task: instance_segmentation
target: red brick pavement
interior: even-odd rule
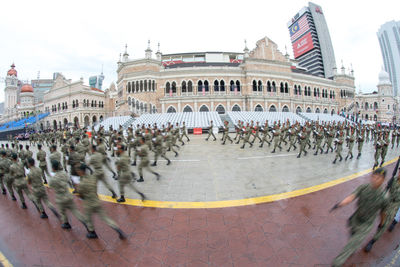
[[[95,227],[100,239],[88,240],[85,236],[86,232],[82,225],[71,216],[72,231],[60,229],[59,221],[49,212],[49,219],[42,220],[32,204],[28,202],[28,210],[23,210],[7,196],[0,196],[0,228],[0,249],[15,266],[200,266],[328,266],[346,243],[348,236],[346,221],[355,206],[345,207],[330,214],[328,210],[337,202],[353,191],[356,186],[368,181],[368,175],[337,186],[299,197],[269,203],[250,206],[215,209],[171,209],[145,208],[109,203],[103,203],[109,215],[117,221],[130,238],[124,241],[119,240],[116,233],[96,218]],[[377,242],[372,251],[368,254],[360,250],[349,259],[347,265],[364,266],[377,265],[390,261],[398,242],[400,229],[396,229],[392,234],[386,234]],[[388,167],[390,173],[394,165]]]

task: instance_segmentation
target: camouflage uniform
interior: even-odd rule
[[[387,205],[387,201],[384,196],[384,194],[380,188],[375,189],[369,184],[365,184],[359,186],[353,193],[356,197],[358,199],[357,204],[357,209],[354,213],[349,219],[349,223],[350,229],[352,234],[348,242],[337,257],[334,260],[332,266],[339,266],[343,265],[348,258],[357,250],[364,239],[368,234],[372,228],[377,215],[379,211],[383,210]]]
[[[55,192],[55,201],[58,207],[60,214],[62,223],[68,223],[68,218],[66,213],[69,209],[73,215],[80,221],[84,223],[85,222],[84,218],[77,208],[76,208],[75,204],[73,200],[73,195],[70,193],[68,184],[69,180],[68,176],[66,172],[59,169],[52,178],[49,183],[50,188],[52,188]]]
[[[25,193],[29,199],[33,201],[33,199],[29,191],[25,177],[25,171],[23,166],[22,163],[17,162],[13,162],[11,166],[10,165],[9,173],[10,177],[13,177],[13,185],[17,193],[22,204],[26,203],[23,195],[23,191]]]
[[[103,168],[104,164],[111,172],[113,172],[107,161],[107,160],[104,155],[97,151],[92,154],[92,155],[90,159],[90,165],[93,166],[94,170],[93,177],[95,177],[97,181],[101,181],[112,194],[114,198],[115,197],[116,197],[115,193],[113,189],[109,184],[106,179],[105,174]]]
[[[47,184],[46,175],[46,173],[49,177],[49,173],[47,167],[46,156],[46,152],[42,150],[39,150],[37,153],[37,159],[39,162],[39,166],[42,171],[42,175],[44,183]]]
[[[42,179],[42,172],[40,168],[34,166],[32,167],[31,167],[28,176],[27,174],[28,179],[28,182],[31,186],[32,193],[32,197],[36,204],[40,212],[43,213],[44,211],[42,203],[42,200],[46,206],[54,212],[55,211],[55,207],[51,204],[48,198],[45,187],[43,184]]]

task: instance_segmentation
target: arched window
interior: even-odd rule
[[[77,99],[75,102],[75,107],[79,107],[79,101]]]
[[[152,90],[154,93],[155,89],[155,82],[153,79],[152,84]]]
[[[237,92],[240,92],[241,91],[241,87],[240,82],[238,79],[236,82],[236,86]]]
[[[144,108],[143,103],[140,103],[140,111],[143,111]]]
[[[153,106],[153,114],[157,112],[156,108],[157,107]]]
[[[225,91],[225,84],[224,80],[221,80],[220,83],[220,91]]]
[[[302,111],[301,107],[298,106],[296,109],[296,113],[301,113]]]
[[[310,107],[307,107],[306,112],[307,113],[311,113],[312,111]]]
[[[235,85],[233,80],[231,80],[230,83],[230,90],[231,92],[235,91]]]
[[[298,94],[301,95],[302,95],[302,92],[301,87],[302,86],[298,85]]]
[[[135,99],[132,98],[132,107],[135,108]]]
[[[209,83],[206,79],[204,82],[204,86],[205,92],[209,92]]]
[[[276,107],[273,105],[271,105],[269,109],[269,112],[276,112]]]
[[[209,112],[209,108],[205,105],[202,105],[199,110],[199,112]]]
[[[316,108],[315,113],[320,113],[320,109],[318,108]]]
[[[188,81],[188,87],[187,91],[188,93],[192,93],[193,91],[193,85],[192,81]]]
[[[183,112],[193,112],[192,108],[188,105],[184,107]]]
[[[140,84],[140,92],[144,91],[143,90],[143,82],[141,79]]]
[[[326,114],[328,114],[328,110],[329,109],[325,108],[323,113]]]
[[[165,93],[166,95],[170,94],[171,86],[170,88],[170,83],[168,82],[167,81],[165,89]]]
[[[252,89],[253,87],[253,92],[256,92],[257,90],[257,83],[254,79],[253,81],[253,85]]]
[[[320,97],[320,90],[321,89],[317,88],[317,96]]]
[[[132,98],[128,97],[128,104],[130,107],[131,103],[131,99]]]
[[[284,93],[284,85],[282,81],[280,84],[280,93]]]
[[[176,113],[176,109],[172,106],[171,106],[167,109],[167,113]]]
[[[241,111],[241,109],[239,105],[236,104],[232,107],[232,111]]]
[[[267,81],[267,92],[271,92],[272,90],[270,81]]]
[[[311,89],[312,88],[308,87],[308,96],[311,96]]]
[[[378,103],[376,102],[374,102],[374,110],[377,110],[378,108]]]
[[[139,92],[140,88],[139,87],[139,81],[136,81],[136,92]]]
[[[131,92],[134,93],[135,91],[135,82],[132,82],[131,87],[132,85]]]
[[[214,83],[214,90],[215,92],[219,92],[219,84],[218,80],[215,80]]]
[[[198,92],[202,92],[203,88],[203,83],[200,79],[198,82],[198,86],[197,84],[198,88]]]
[[[186,85],[186,81],[182,81],[181,85],[181,89],[182,93],[186,93],[187,90]]]
[[[72,107],[75,108],[75,100],[73,100],[72,103]]]
[[[139,101],[137,99],[136,102],[136,108],[139,109],[140,108],[139,104]]]
[[[257,112],[263,112],[263,107],[259,104],[258,103],[255,107],[254,111]]]
[[[274,81],[272,83],[272,92],[276,92],[276,85]]]
[[[282,112],[289,112],[289,108],[285,105],[282,109]]]
[[[297,85],[294,85],[294,94],[297,95],[298,93]]]
[[[288,83],[285,83],[285,93],[287,93],[288,95],[289,91]]]
[[[262,82],[260,79],[258,82],[258,91],[261,92],[263,91],[263,87]]]
[[[147,103],[145,103],[144,106],[144,112],[147,112]]]
[[[176,82],[174,82],[176,81],[172,82],[172,87],[171,85],[172,89],[171,87],[172,90],[172,93],[175,94],[176,94]]]
[[[144,80],[144,90],[146,93],[147,89],[147,80]]]
[[[129,81],[127,84],[127,92],[130,93],[131,93],[131,84]]]
[[[225,109],[222,105],[218,105],[216,109],[216,112],[218,112],[218,114],[225,114]]]

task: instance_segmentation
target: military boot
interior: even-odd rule
[[[40,215],[40,218],[44,219],[48,218],[47,214],[45,212],[41,212],[43,213]]]
[[[178,155],[178,152],[175,152],[175,157],[178,157],[179,153]]]
[[[64,223],[60,226],[64,229],[71,229],[72,228],[70,224],[68,223],[70,222],[65,222],[67,223]]]
[[[332,163],[335,164],[337,160],[337,159],[336,157]]]
[[[118,199],[117,200],[118,203],[125,202],[126,201],[124,197],[124,195],[120,195],[122,196]]]
[[[136,161],[135,161],[130,165],[132,166],[136,166]]]
[[[170,162],[169,158],[166,165],[170,165],[171,164],[171,160]]]
[[[155,160],[152,165],[151,163],[151,166],[157,166],[157,164]]]
[[[92,239],[98,238],[98,237],[95,231],[89,231],[86,235],[87,238]]]
[[[140,179],[136,181],[139,182],[144,182],[143,176],[140,176]]]
[[[361,154],[362,153],[358,153],[357,158],[358,160],[360,158]]]
[[[395,221],[394,219],[393,221],[389,227],[388,230],[390,232],[392,232],[395,227],[397,223],[396,219]]]
[[[373,240],[372,238],[366,246],[365,245],[364,251],[366,252],[370,252],[375,242],[374,238]]]
[[[27,207],[25,203],[26,202],[22,202],[21,208],[23,209],[27,209]]]
[[[271,153],[275,153],[276,152],[274,148],[272,152],[271,150]]]
[[[341,155],[339,161],[341,162],[343,158],[342,157]]]

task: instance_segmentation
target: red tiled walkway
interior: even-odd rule
[[[355,206],[348,206],[331,214],[327,211],[337,202],[353,191],[356,186],[367,181],[369,176],[365,176],[334,187],[296,198],[258,205],[218,209],[169,209],[145,208],[108,203],[104,203],[109,215],[115,219],[129,236],[128,240],[124,241],[119,240],[115,232],[96,219],[95,224],[99,239],[95,240],[87,240],[83,226],[74,219],[71,220],[72,230],[68,231],[62,230],[58,221],[49,211],[49,220],[42,220],[32,204],[28,203],[28,210],[23,210],[7,196],[1,196],[0,207],[1,216],[0,221],[0,249],[15,266],[208,266],[328,266],[347,241],[346,221]],[[388,263],[395,254],[394,250],[398,244],[399,228],[391,234],[385,234],[369,254],[359,251],[349,259],[347,265],[366,266]],[[388,167],[390,174],[394,165]]]

